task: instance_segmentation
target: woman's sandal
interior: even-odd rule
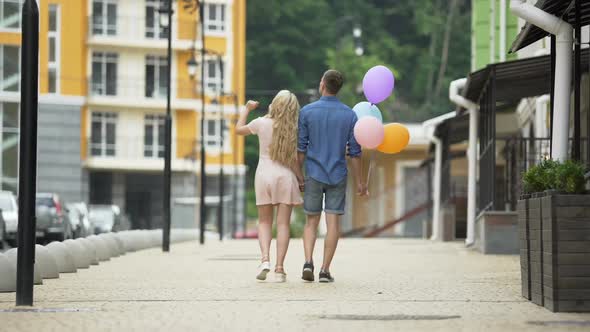
[[[265,260],[267,261],[262,261],[258,268],[258,274],[256,277],[256,279],[262,281],[266,280],[266,278],[269,271],[270,273],[270,264],[269,260]]]
[[[285,282],[286,282],[286,276],[287,276],[282,266],[278,266],[276,267],[275,268],[275,281],[280,283]]]

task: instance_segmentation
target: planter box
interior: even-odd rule
[[[578,311],[590,311],[590,195],[550,195],[542,198],[542,218],[543,274],[544,306],[553,312]]]
[[[530,246],[530,238],[528,206],[528,199],[524,199],[517,202],[518,224],[518,228],[520,247],[521,278],[522,292],[522,296],[531,301],[531,289]]]
[[[517,205],[521,263],[522,295],[534,303],[556,312],[573,312],[590,311],[590,195],[566,195],[550,193],[548,194],[519,200]]]

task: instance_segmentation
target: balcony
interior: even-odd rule
[[[164,108],[166,104],[167,90],[165,82],[146,82],[142,76],[136,79],[124,78],[119,78],[112,80],[89,79],[88,84],[89,104],[107,106],[121,106],[147,108]],[[195,80],[178,80],[172,81],[172,99],[173,107],[180,108],[194,109],[196,106],[195,100],[200,99],[200,84]]]
[[[163,169],[164,163],[164,135],[157,137],[123,137],[117,136],[109,140],[91,139],[87,139],[86,159],[85,166],[91,169],[120,170],[154,171]],[[175,171],[196,171],[198,167],[198,163],[196,159],[198,148],[196,140],[189,138],[173,138],[172,149],[172,169]]]
[[[157,20],[152,19],[148,20],[142,16],[118,16],[111,22],[107,22],[106,17],[96,16],[88,16],[88,44],[91,46],[103,46],[127,48],[152,49],[156,49],[167,50],[167,29],[160,26]],[[172,48],[176,50],[189,50],[194,46],[200,49],[200,42],[198,38],[197,28],[198,22],[191,20],[173,20],[173,33]]]

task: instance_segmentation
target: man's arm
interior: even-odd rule
[[[362,167],[362,162],[360,156],[356,156],[358,157],[352,157],[351,160],[351,164],[353,171],[354,176],[357,184],[357,195],[364,196],[368,196],[368,192],[367,185],[364,179],[363,180]]]
[[[303,192],[304,186],[304,182],[303,169],[306,156],[307,149],[309,142],[309,136],[308,131],[307,124],[304,118],[304,113],[300,112],[298,124],[298,142],[297,165],[297,170],[294,171],[298,179],[300,188]]]
[[[354,176],[357,184],[357,194],[361,196],[368,195],[367,185],[365,180],[362,174],[362,159],[361,161],[362,149],[360,145],[359,145],[354,136],[354,126],[357,122],[357,118],[355,114],[352,123],[351,128],[349,132],[348,147],[348,154],[351,159],[351,163],[353,171]]]

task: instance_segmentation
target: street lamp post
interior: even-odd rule
[[[33,306],[33,300],[36,218],[35,200],[36,190],[37,136],[38,101],[38,71],[39,49],[39,13],[37,4],[35,0],[26,0],[23,5],[22,18],[21,84],[20,123],[20,130],[18,192],[18,202],[19,206],[18,215],[18,228],[17,277],[16,306]]]
[[[167,62],[167,104],[165,120],[165,144],[164,167],[164,202],[163,206],[164,212],[163,235],[162,250],[169,253],[170,247],[171,210],[170,212],[171,196],[171,166],[172,132],[171,105],[171,72],[172,50],[172,17],[173,13],[172,6],[172,0],[167,0],[167,7],[160,8],[159,13],[160,25],[167,28],[168,35]]]
[[[206,211],[205,203],[206,187],[206,173],[205,164],[206,160],[205,147],[205,136],[204,134],[205,122],[205,57],[206,52],[205,43],[204,2],[196,0],[198,2],[199,10],[199,16],[201,28],[201,96],[201,109],[200,136],[201,140],[200,155],[200,173],[201,177],[200,186],[200,202],[199,209],[200,215],[199,219],[200,225],[200,231],[199,238],[200,244],[204,244],[205,238],[204,239]]]
[[[225,181],[224,176],[224,132],[225,126],[223,110],[224,98],[224,65],[222,55],[218,54],[218,62],[220,70],[220,84],[219,93],[220,97],[219,112],[220,140],[219,144],[220,152],[219,196],[218,217],[218,224],[219,238],[221,242],[223,240],[224,224],[224,215],[223,211],[224,207],[224,201],[223,203]]]

